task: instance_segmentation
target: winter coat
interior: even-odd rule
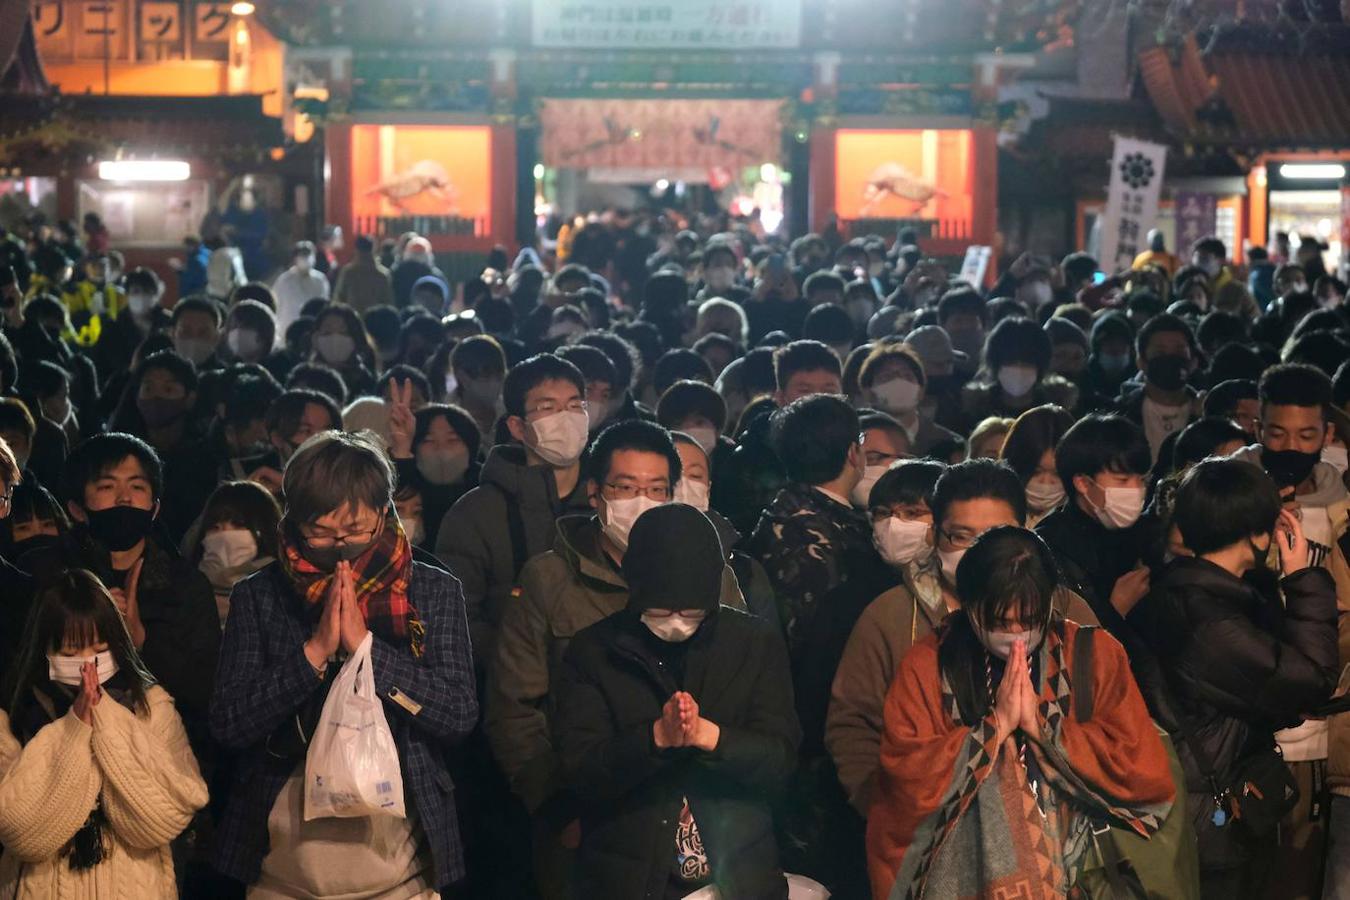
[[[918,642],[935,631],[948,614],[933,558],[903,568],[904,583],[880,595],[863,611],[848,640],[833,681],[824,741],[837,769],[838,778],[855,810],[865,818],[872,802],[879,767],[885,700],[901,658]],[[1097,618],[1081,597],[1063,585],[1055,591],[1054,609],[1066,618],[1081,625],[1098,625]]]
[[[353,261],[342,267],[338,273],[333,297],[336,302],[344,303],[362,314],[377,305],[394,305],[394,295],[389,271],[372,257],[358,255]]]
[[[482,468],[478,487],[468,492],[453,505],[441,520],[435,544],[435,553],[463,585],[475,658],[480,666],[491,658],[502,616],[527,560],[554,547],[560,515],[591,512],[584,481],[580,480],[569,497],[559,498],[551,466],[527,466],[524,448],[517,445],[493,446]],[[512,530],[512,517],[517,515],[522,546],[516,548]]]
[[[216,841],[216,867],[225,874],[248,884],[257,880],[269,846],[268,817],[284,786],[305,757],[273,754],[273,735],[291,735],[299,714],[328,682],[318,677],[302,651],[322,610],[306,606],[285,577],[278,562],[237,584],[231,598],[211,712],[212,733],[221,744],[238,753],[238,763]],[[409,815],[415,815],[433,863],[435,884],[443,887],[465,876],[453,783],[445,766],[446,751],[474,728],[478,710],[467,626],[459,584],[445,572],[414,561],[407,596],[424,627],[423,651],[417,658],[408,644],[395,645],[375,636],[370,652],[374,683],[397,748]]]
[[[196,747],[201,750],[220,641],[220,624],[211,582],[191,563],[152,535],[146,539],[137,600],[147,637],[139,653],[147,669],[173,698]],[[113,571],[107,552],[79,527],[68,536],[68,559],[93,572],[109,588],[124,588],[126,574]]]
[[[774,586],[789,639],[789,650],[795,659],[809,637],[813,620],[827,595],[858,572],[857,566],[869,561],[880,562],[873,545],[871,524],[866,514],[827,496],[810,485],[791,484],[780,491],[764,512],[745,549],[763,563]]]
[[[975,382],[968,383],[961,392],[961,427],[955,430],[967,435],[984,419],[993,416],[1014,418],[1029,409],[1046,404],[1056,404],[1073,413],[1077,408],[1079,398],[1077,388],[1069,381],[1058,375],[1048,374],[1032,388],[1030,400],[1026,406],[1014,409],[1005,406],[1002,399],[1002,391],[997,382],[990,384]]]
[[[717,460],[710,498],[711,506],[728,519],[741,534],[749,534],[754,530],[761,514],[787,482],[783,467],[770,443],[769,437],[770,415],[764,414],[749,424],[739,438],[739,446],[729,455]]]
[[[177,898],[173,861],[169,846],[207,801],[207,791],[172,700],[163,689],[152,685],[146,693],[147,710],[134,713],[106,695],[92,709],[93,726],[85,724],[71,710],[43,728],[25,745],[19,746],[5,714],[0,711],[0,846],[0,896],[20,898]],[[61,851],[83,825],[99,799],[108,820],[102,831],[108,843],[105,859],[90,869],[74,871]]]
[[[576,818],[574,799],[567,796],[559,773],[557,755],[549,735],[549,722],[556,711],[556,697],[552,692],[569,641],[584,628],[627,607],[628,587],[619,569],[600,549],[600,525],[594,516],[570,516],[558,520],[554,549],[531,560],[521,572],[519,593],[505,608],[489,674],[484,727],[498,762],[513,789],[531,812],[543,815],[560,827]],[[746,605],[731,568],[723,571],[721,604],[744,611]]]
[[[1192,813],[1200,813],[1199,846],[1202,869],[1242,865],[1246,853],[1239,831],[1206,827],[1213,800],[1203,769],[1210,767],[1219,786],[1231,785],[1236,765],[1255,753],[1273,749],[1275,730],[1295,725],[1330,696],[1337,676],[1336,596],[1332,579],[1322,568],[1308,567],[1279,580],[1284,603],[1258,587],[1253,575],[1243,580],[1203,558],[1174,559],[1154,580],[1147,596],[1130,612],[1129,623],[1140,642],[1130,661],[1152,716],[1172,734],[1192,798]],[[1178,722],[1184,720],[1206,762],[1202,766],[1179,731]]]
[[[676,832],[686,797],[720,896],[742,900],[786,898],[787,890],[779,860],[769,799],[793,770],[799,733],[782,639],[769,625],[724,607],[690,639],[681,681],[646,648],[651,639],[631,612],[623,610],[579,632],[565,656],[558,684],[554,732],[564,777],[580,800],[582,831],[581,864],[582,895],[603,900],[667,897],[676,862]],[[700,716],[720,726],[718,746],[710,753],[691,748],[657,750],[652,727],[670,696],[683,688],[698,702]]]
[[[1066,583],[1087,602],[1100,622],[1131,651],[1132,647],[1125,621],[1110,603],[1111,593],[1119,577],[1139,566],[1146,558],[1157,526],[1153,517],[1144,517],[1127,529],[1109,529],[1083,511],[1072,498],[1039,522],[1034,529],[1055,555]]]

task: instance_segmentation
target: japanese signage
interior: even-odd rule
[[[963,262],[959,278],[979,289],[983,288],[985,277],[992,251],[991,246],[979,245],[968,246]]]
[[[1194,243],[1204,237],[1216,234],[1217,218],[1217,197],[1212,194],[1181,191],[1175,193],[1176,248],[1179,253],[1186,253]]]
[[[623,0],[532,0],[533,44],[544,47],[595,47],[727,49],[796,47],[800,42],[801,0]]]
[[[195,0],[36,0],[33,7],[33,25],[42,55],[51,60],[115,60],[181,58],[223,58],[230,37],[231,3]]]
[[[1100,232],[1099,264],[1104,271],[1111,272],[1129,268],[1137,254],[1147,246],[1146,232],[1156,224],[1160,192],[1164,174],[1166,146],[1117,136],[1113,156],[1108,201]]]

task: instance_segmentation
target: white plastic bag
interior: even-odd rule
[[[326,817],[359,817],[379,814],[405,818],[403,786],[397,750],[380,700],[376,694],[371,663],[372,635],[368,635],[343,665],[328,694],[305,761],[305,821]]]

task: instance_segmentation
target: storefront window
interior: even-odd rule
[[[169,183],[125,184],[90,179],[77,181],[79,216],[92,212],[98,213],[109,230],[113,245],[129,247],[179,246],[186,235],[198,232],[209,203],[209,185],[203,179]]]

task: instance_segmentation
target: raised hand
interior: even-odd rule
[[[92,715],[93,708],[100,700],[102,693],[98,679],[96,663],[88,662],[81,666],[81,689],[74,702],[73,709],[76,716],[87,725],[93,726]]]
[[[1288,576],[1309,566],[1309,547],[1299,517],[1286,507],[1280,511],[1273,534],[1273,539],[1278,546],[1280,563],[1282,574]],[[1256,560],[1258,566],[1264,561]]]
[[[1020,640],[1015,642],[996,695],[994,713],[996,722],[998,743],[1003,743],[1019,726],[1022,716],[1022,687],[1027,679],[1024,673],[1025,665],[1025,643]]]
[[[353,653],[362,642],[369,631],[355,592],[354,574],[350,563],[344,560],[339,562],[334,574],[334,583],[339,585],[340,609],[340,633],[341,645],[348,654]]]
[[[413,384],[411,380],[391,383],[392,395],[389,407],[390,452],[394,459],[407,459],[413,456],[413,437],[415,430],[415,418],[411,409],[413,390]]]
[[[339,579],[335,573],[330,583],[322,614],[313,634],[304,646],[304,652],[311,666],[316,670],[323,669],[330,657],[335,653],[341,642],[341,599]]]
[[[680,710],[680,699],[681,693],[677,692],[670,697],[663,706],[661,717],[653,725],[653,735],[655,746],[659,749],[670,749],[684,746],[684,738]]]

